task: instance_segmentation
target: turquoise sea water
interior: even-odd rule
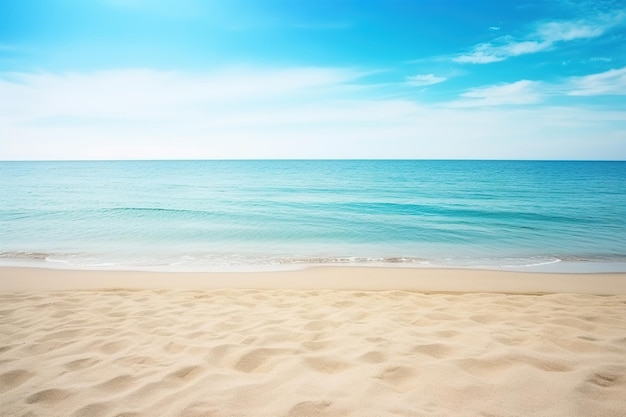
[[[521,270],[626,271],[626,162],[468,161],[297,161],[140,161],[90,162],[0,162],[0,264],[82,268],[199,270],[242,270],[279,269],[312,264],[338,264],[496,268]]]

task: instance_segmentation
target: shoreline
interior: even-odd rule
[[[449,260],[413,258],[404,256],[361,257],[357,256],[317,257],[275,257],[271,255],[267,257],[254,256],[247,261],[230,263],[195,261],[176,257],[152,258],[147,262],[134,263],[132,259],[110,259],[92,260],[83,263],[50,254],[45,252],[0,252],[0,267],[75,270],[121,271],[206,273],[223,272],[278,272],[323,267],[393,268],[426,269],[485,270],[514,272],[583,274],[626,273],[626,257],[602,258],[546,255],[541,257],[489,259],[477,258],[472,260],[464,259]]]
[[[123,289],[187,289],[191,290],[214,289],[283,289],[306,290],[405,290],[422,292],[531,294],[542,293],[573,293],[603,295],[626,294],[626,273],[566,273],[518,272],[497,270],[430,268],[336,266],[318,266],[294,270],[246,272],[182,272],[55,269],[24,267],[0,267],[0,292]]]

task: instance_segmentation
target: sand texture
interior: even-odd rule
[[[471,293],[463,294],[433,294],[405,291],[307,290],[265,289],[181,290],[102,290],[0,293],[0,416],[128,417],[141,416],[229,417],[244,416],[395,416],[574,417],[626,416],[626,296],[554,294],[536,295]]]

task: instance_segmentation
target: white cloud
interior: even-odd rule
[[[0,104],[2,112],[13,114],[25,121],[61,116],[138,119],[165,117],[174,113],[197,109],[223,108],[227,106],[254,105],[264,101],[279,100],[305,93],[312,95],[323,95],[325,88],[348,88],[349,82],[358,79],[362,74],[346,69],[305,67],[279,70],[249,70],[237,69],[207,74],[195,74],[138,69],[83,73],[53,74],[49,73],[27,74],[10,74],[0,79],[0,95],[6,99]]]
[[[594,23],[581,21],[573,22],[549,22],[539,25],[534,35],[535,36],[549,43],[564,41],[569,41],[577,39],[592,38],[602,35],[606,30],[620,22],[620,20],[611,20],[607,22],[596,22]]]
[[[0,79],[0,159],[87,159],[208,158],[583,158],[587,157],[626,158],[622,137],[626,137],[626,113],[530,106],[508,107],[497,104],[525,104],[539,100],[542,86],[529,80],[468,91],[456,106],[426,105],[411,100],[375,98],[356,70],[337,68],[293,68],[285,70],[243,70],[198,74],[144,70],[127,70],[64,74],[5,74]]]
[[[507,37],[499,40],[502,44],[498,45],[494,44],[478,44],[471,53],[458,56],[452,60],[459,63],[484,64],[502,61],[510,57],[539,52],[549,48],[551,44],[547,42],[529,41],[513,41]]]
[[[620,11],[609,15],[601,15],[586,20],[572,21],[562,21],[544,22],[537,25],[536,29],[526,36],[520,39],[516,39],[509,36],[499,37],[491,42],[478,44],[468,53],[454,57],[452,61],[460,63],[483,64],[502,61],[512,57],[544,51],[552,48],[556,43],[599,37],[609,30],[624,23],[626,19],[626,12]]]
[[[542,102],[546,97],[565,96],[589,96],[612,95],[626,95],[626,67],[600,73],[577,77],[571,77],[557,83],[549,83],[527,80],[521,80],[516,82],[473,88],[461,94],[460,99],[445,104],[450,107],[476,107],[510,105],[528,105]]]
[[[488,106],[511,105],[523,105],[536,103],[542,100],[541,82],[526,80],[522,80],[512,83],[491,86],[475,88],[461,94],[461,99],[448,104],[453,107],[467,107]]]
[[[613,59],[610,57],[593,57],[588,60],[591,62],[611,62]]]
[[[567,95],[578,96],[611,95],[626,95],[626,66],[625,68],[610,70],[605,72],[579,77],[572,77],[567,85],[570,90]]]
[[[426,86],[435,84],[443,82],[448,79],[445,77],[437,76],[431,73],[429,74],[408,76],[406,79],[408,85],[415,86]]]
[[[472,54],[462,55],[454,58],[453,61],[464,64],[466,63],[475,64],[484,64],[502,61],[502,60],[506,59],[501,56],[494,54],[491,50],[481,51],[479,45]]]

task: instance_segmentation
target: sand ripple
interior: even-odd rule
[[[45,293],[0,294],[0,415],[5,416],[57,416],[122,417],[177,416],[185,417],[232,416],[542,416],[559,417],[592,416],[621,417],[626,415],[626,296],[564,295],[430,294],[402,291],[229,290],[195,291],[163,290],[72,291]]]

